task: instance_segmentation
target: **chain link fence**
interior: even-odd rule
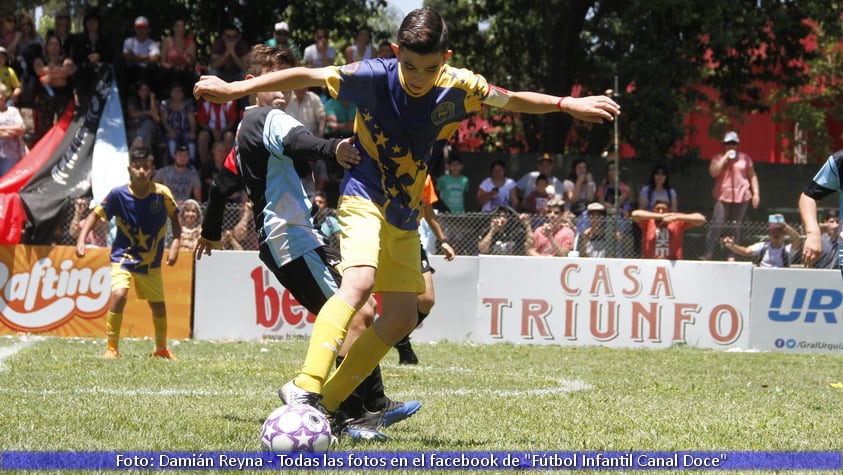
[[[462,214],[439,213],[438,217],[444,231],[458,255],[479,255],[478,243],[488,231],[493,214],[486,212],[473,212]],[[258,242],[251,210],[242,204],[230,203],[226,206],[223,222],[223,249],[257,250]],[[633,221],[610,215],[606,217],[604,225],[610,236],[614,235],[615,239],[610,239],[606,257],[627,258],[640,258],[641,234],[638,227]],[[735,241],[744,246],[768,239],[768,222],[745,221],[739,226],[735,223],[725,223],[719,231],[721,237],[730,236],[737,237],[736,229],[740,229],[740,238]],[[707,237],[714,226],[710,223],[687,230],[684,235],[683,252],[685,259],[694,260],[705,254]],[[75,245],[77,233],[71,231],[88,213],[83,213],[74,219],[74,206],[64,206],[69,212],[63,214],[56,227],[56,244]],[[712,260],[725,260],[730,256],[717,239]],[[535,229],[546,221],[545,217],[530,214],[531,229]],[[582,215],[574,220],[579,233],[588,226],[587,217]],[[794,253],[792,264],[798,265],[802,253]],[[525,255],[523,248],[516,247],[512,255]],[[738,261],[751,261],[752,258],[733,256]],[[797,223],[790,224],[801,232],[801,225]],[[167,245],[172,241],[168,232]],[[437,247],[433,253],[440,253]]]

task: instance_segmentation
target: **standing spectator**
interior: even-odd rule
[[[824,250],[820,227],[817,222],[817,202],[829,195],[841,191],[840,164],[843,160],[843,149],[830,156],[801,194],[798,202],[801,217],[806,236],[802,254],[802,259],[805,266],[811,267],[822,257]],[[839,255],[836,258],[838,267],[843,268],[840,261],[843,257]],[[836,217],[839,224],[839,211],[837,211]],[[838,205],[843,209],[843,200]],[[827,219],[833,215],[828,214]]]
[[[298,45],[291,37],[291,29],[288,23],[284,21],[282,21],[275,24],[274,27],[273,37],[269,39],[265,42],[265,45],[275,47],[280,47],[289,49],[297,63],[302,60],[302,54]]]
[[[71,31],[71,20],[69,12],[65,9],[63,9],[56,13],[54,28],[48,32],[48,36],[56,36],[60,42],[62,53],[69,58],[72,54],[72,45],[73,35]]]
[[[127,100],[126,126],[127,130],[127,137],[132,146],[142,146],[153,151],[158,144],[161,119],[159,111],[159,105],[155,94],[148,83],[142,80],[132,88],[133,92]]]
[[[21,35],[14,51],[8,49],[13,59],[12,65],[18,69],[22,90],[21,95],[16,103],[17,107],[34,107],[36,96],[40,91],[40,87],[37,76],[34,70],[34,62],[35,58],[42,56],[44,40],[36,30],[33,17],[26,13],[19,15],[19,24]]]
[[[838,253],[840,241],[839,228],[839,211],[836,209],[829,209],[825,211],[823,219],[819,226],[823,233],[821,237],[822,251],[813,268],[819,268],[836,269],[841,267],[838,258]]]
[[[19,41],[22,34],[18,28],[16,15],[11,12],[6,14],[3,20],[2,29],[0,32],[0,46],[1,46],[12,52],[16,50],[18,41]]]
[[[592,175],[589,170],[588,163],[583,157],[574,161],[572,165],[571,171],[563,183],[563,196],[569,209],[573,209],[577,213],[595,200],[596,192],[596,185]]]
[[[562,196],[563,192],[563,182],[553,175],[553,162],[549,154],[545,153],[537,160],[537,169],[526,174],[518,180],[517,185],[521,197],[528,197],[536,188],[535,182],[538,175],[544,175],[547,180],[547,191],[549,194]]]
[[[164,84],[181,83],[187,91],[191,91],[196,79],[197,46],[193,36],[187,33],[185,20],[181,18],[176,18],[173,23],[170,36],[163,36],[161,43],[161,65],[163,69]]]
[[[37,103],[38,119],[36,130],[36,135],[40,137],[49,130],[64,111],[73,97],[73,90],[71,79],[76,70],[72,59],[63,52],[59,39],[55,36],[49,36],[46,41],[44,55],[35,59],[34,64],[35,72],[47,93],[40,96]]]
[[[734,238],[729,236],[723,238],[723,246],[730,251],[741,256],[754,257],[754,263],[761,267],[789,267],[794,260],[794,253],[802,250],[802,238],[798,231],[785,222],[781,214],[770,215],[771,221],[768,226],[768,241],[760,241],[746,247],[736,244]],[[790,244],[784,244],[785,233],[790,237]]]
[[[352,62],[366,59],[370,59],[374,57],[373,49],[371,43],[371,33],[368,27],[364,26],[359,29],[357,33],[355,44],[351,45]]]
[[[226,81],[233,81],[243,79],[245,74],[245,65],[244,58],[249,50],[248,44],[240,37],[240,32],[238,28],[232,24],[228,24],[223,28],[222,35],[215,40],[212,46],[211,55],[211,73],[221,78]]]
[[[436,189],[441,199],[447,207],[452,213],[460,214],[465,213],[465,195],[468,190],[469,179],[461,174],[463,168],[463,164],[461,158],[455,150],[451,149],[448,160],[447,172],[438,178],[436,182]]]
[[[325,136],[326,118],[326,114],[325,107],[318,95],[306,88],[300,88],[293,91],[293,94],[288,98],[288,102],[285,112],[306,126],[309,131],[314,135],[321,138]]]
[[[705,224],[706,219],[701,213],[691,213],[691,214],[672,212],[668,200],[661,198],[657,198],[653,211],[637,209],[632,211],[632,218],[643,231],[641,257],[652,259],[662,259],[679,260],[683,258],[682,246],[684,233],[688,229]]]
[[[182,229],[180,243],[180,250],[193,251],[195,245],[201,234],[202,210],[199,202],[193,199],[187,199],[181,204],[179,216],[181,221],[181,227]]]
[[[678,195],[675,189],[670,184],[669,176],[667,168],[663,165],[657,165],[653,167],[648,183],[641,189],[638,199],[638,209],[649,211],[654,211],[655,201],[660,199],[668,201],[670,207],[669,211],[674,212],[678,212]]]
[[[742,222],[750,202],[754,208],[758,208],[760,201],[760,188],[751,157],[744,153],[738,151],[739,145],[739,137],[736,132],[730,131],[723,138],[724,152],[712,158],[709,168],[710,175],[716,180],[712,192],[715,202],[711,224],[707,237],[705,254],[700,258],[704,260],[711,260],[718,241],[727,223],[733,223],[733,237],[736,242],[740,241]],[[730,260],[735,259],[730,255]]]
[[[150,25],[147,18],[139,15],[134,22],[135,35],[125,39],[123,43],[122,52],[125,64],[124,76],[122,81],[123,87],[127,88],[129,80],[146,80],[157,93],[160,89],[160,68],[161,52],[159,44],[149,36]]]
[[[5,86],[7,93],[5,97],[5,102],[10,106],[14,105],[18,100],[22,92],[21,84],[16,73],[9,63],[9,56],[5,47],[0,46],[0,84]]]
[[[329,36],[327,30],[323,28],[317,28],[314,33],[314,43],[304,49],[304,60],[307,67],[315,68],[329,66],[333,65],[336,59],[337,53],[336,49],[329,45]]]
[[[182,84],[175,83],[170,86],[169,99],[162,101],[160,111],[161,123],[167,134],[168,151],[174,160],[177,143],[183,143],[189,147],[191,164],[196,162],[196,120],[195,111],[192,99],[186,99]]]
[[[238,117],[238,109],[235,101],[229,101],[219,104],[204,100],[200,100],[197,107],[196,121],[198,130],[197,147],[199,162],[202,167],[210,158],[211,144],[221,142],[229,149],[233,146],[235,129]]]
[[[488,229],[482,234],[478,243],[478,250],[480,254],[501,255],[526,255],[526,250],[535,247],[533,240],[533,232],[528,214],[520,214],[510,207],[505,205],[498,205],[491,211]]]
[[[23,137],[25,130],[23,119],[19,111],[16,107],[7,105],[8,92],[6,86],[0,82],[0,176],[5,175],[23,156],[25,152]]]
[[[547,203],[546,213],[549,218],[547,222],[537,227],[533,234],[533,246],[526,249],[528,255],[535,256],[557,256],[562,257],[567,256],[574,246],[575,234],[573,222],[565,215],[564,202],[561,198],[555,197]]]
[[[491,176],[483,180],[478,187],[477,196],[477,200],[481,207],[481,211],[487,212],[496,209],[498,206],[503,205],[516,209],[518,205],[517,186],[514,180],[506,176],[506,163],[500,159],[494,159],[490,168],[491,172]]]
[[[175,155],[174,164],[165,167],[154,173],[154,181],[165,185],[171,190],[173,196],[177,203],[181,203],[188,199],[201,200],[202,187],[198,172],[189,165],[189,147],[185,144],[180,144],[177,148]]]
[[[112,64],[114,57],[114,52],[109,38],[100,31],[101,21],[99,12],[95,6],[86,11],[83,21],[83,31],[74,38],[72,49],[72,58],[78,70],[75,82],[80,104],[84,103],[93,92],[92,88],[96,86],[97,69],[100,64]]]
[[[549,201],[554,199],[554,195],[548,192],[548,178],[543,174],[539,174],[535,179],[534,190],[521,201],[521,211],[526,213],[544,215],[546,211]]]
[[[177,262],[181,231],[177,206],[167,188],[152,182],[151,177],[154,169],[153,156],[147,149],[137,148],[131,151],[129,165],[130,183],[114,188],[100,204],[86,218],[76,242],[76,256],[82,258],[86,253],[86,238],[98,219],[107,221],[114,217],[117,223],[117,235],[112,245],[111,260],[111,279],[112,297],[106,320],[107,351],[101,356],[106,359],[116,359],[120,356],[118,348],[119,338],[128,291],[133,282],[139,298],[147,300],[152,313],[155,339],[153,357],[176,359],[167,347],[167,316],[161,268],[168,218],[171,224],[174,238],[166,259],[167,265],[172,266]]]

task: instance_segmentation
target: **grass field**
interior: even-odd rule
[[[393,439],[387,442],[359,444],[344,438],[336,450],[411,451],[715,451],[840,450],[843,446],[843,392],[829,385],[843,380],[843,356],[778,353],[717,352],[681,347],[665,350],[638,350],[440,343],[415,345],[421,361],[418,366],[398,366],[395,351],[386,356],[383,371],[388,394],[395,399],[420,399],[425,406],[413,418],[384,430]],[[275,390],[298,369],[306,347],[304,342],[225,342],[183,341],[172,347],[179,361],[164,361],[148,357],[152,341],[122,340],[120,361],[100,360],[104,340],[29,337],[0,337],[0,450],[57,451],[259,451],[259,430],[266,415],[280,403]]]

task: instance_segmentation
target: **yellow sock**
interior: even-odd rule
[[[122,322],[123,314],[109,311],[107,313],[106,325],[107,347],[117,350]]]
[[[346,336],[348,326],[356,311],[353,307],[334,295],[323,305],[314,325],[303,367],[300,373],[295,379],[295,385],[309,392],[320,393],[323,385],[335,363],[336,356]]]
[[[373,370],[390,349],[390,345],[385,344],[377,334],[372,325],[354,343],[340,366],[324,385],[322,389],[322,404],[330,411],[335,411],[339,406]]]
[[[167,320],[166,315],[162,317],[153,317],[153,321],[155,337],[154,339],[155,343],[155,350],[161,349],[166,347],[167,335]]]

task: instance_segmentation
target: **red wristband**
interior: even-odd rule
[[[556,104],[557,108],[560,110],[562,110],[562,101],[568,97],[571,97],[569,96],[564,96],[560,97]]]

